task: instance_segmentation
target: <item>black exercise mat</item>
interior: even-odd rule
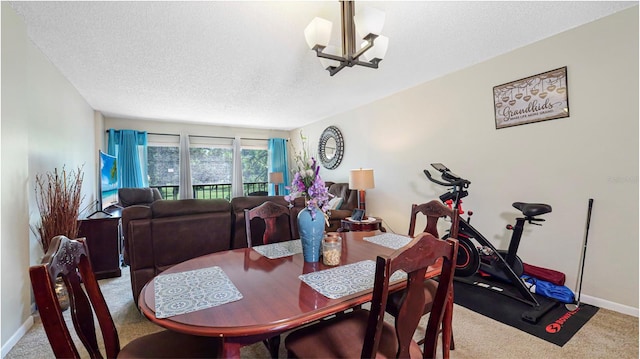
[[[572,312],[568,311],[563,303],[558,303],[534,324],[522,319],[522,314],[534,308],[527,304],[490,289],[484,288],[470,283],[477,281],[490,284],[503,289],[508,292],[516,293],[511,285],[500,282],[488,280],[484,278],[472,276],[464,278],[465,282],[454,280],[454,302],[459,305],[503,323],[560,346],[564,346],[583,325],[597,312],[599,308],[591,305],[581,303],[578,309]],[[536,299],[543,305],[554,301],[548,298],[535,295]]]

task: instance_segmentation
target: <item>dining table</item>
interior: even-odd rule
[[[240,358],[240,347],[265,340],[301,326],[367,303],[372,299],[373,274],[358,267],[375,261],[377,256],[387,256],[409,241],[409,237],[376,231],[366,232],[342,232],[342,250],[338,267],[324,265],[321,257],[319,262],[304,262],[299,240],[248,248],[242,248],[213,253],[188,260],[168,268],[146,284],[139,296],[139,309],[150,321],[169,330],[193,335],[218,337],[222,340],[221,352],[215,354],[223,357]],[[331,272],[344,278],[349,270],[355,271],[356,276],[367,276],[372,278],[355,278],[356,283],[370,281],[371,286],[352,293],[346,290],[351,285],[328,284],[329,291],[343,291],[337,295],[322,293],[309,280]],[[186,299],[182,292],[188,283],[195,283],[191,289],[193,298]],[[431,278],[440,274],[440,267],[429,268],[425,277]],[[389,287],[393,291],[402,289],[407,281],[397,281]],[[210,298],[212,302],[223,300],[211,306],[201,305],[203,298]],[[223,293],[215,292],[222,287],[229,289]],[[182,300],[170,300],[171,295],[178,299],[182,295]]]

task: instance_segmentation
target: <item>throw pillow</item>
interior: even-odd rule
[[[331,210],[338,210],[342,204],[343,200],[343,198],[339,197],[333,197],[329,202],[330,211]]]

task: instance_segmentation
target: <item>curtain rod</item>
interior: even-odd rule
[[[222,139],[230,139],[232,140],[236,138],[234,137],[222,136],[216,136],[196,135],[188,135],[191,137],[211,138]],[[178,134],[156,133],[152,132],[147,132],[147,134],[152,135],[174,136],[181,136]],[[242,137],[239,139],[248,140],[257,140],[268,141],[268,139],[260,138],[248,138]],[[106,130],[105,132],[107,133],[110,131]],[[290,139],[286,139],[287,142]]]

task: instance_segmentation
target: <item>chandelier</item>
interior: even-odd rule
[[[341,7],[341,26],[342,50],[341,55],[338,48],[329,44],[332,28],[332,22],[316,16],[303,31],[309,48],[315,51],[323,67],[333,76],[345,67],[351,67],[358,65],[373,68],[378,68],[378,64],[384,57],[387,50],[389,39],[380,35],[385,19],[385,13],[377,9],[365,7],[354,16],[354,1],[340,1]],[[363,41],[356,51],[356,30]]]

